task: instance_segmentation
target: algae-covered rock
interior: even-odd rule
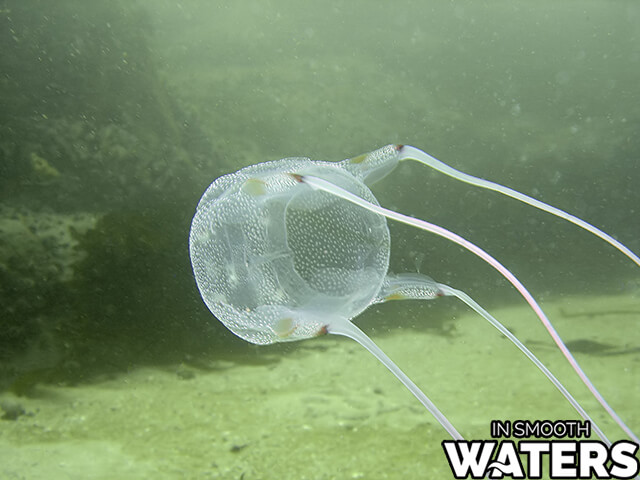
[[[144,11],[130,1],[88,2],[77,0],[0,0],[0,72],[0,314],[0,389],[13,379],[23,392],[36,381],[59,381],[65,372],[108,361],[122,369],[142,358],[158,358],[158,351],[180,351],[191,320],[187,314],[197,294],[190,275],[187,242],[189,221],[198,198],[216,171],[201,175],[202,165],[215,163],[209,137],[199,130],[196,116],[181,107],[176,95],[166,87],[157,69],[157,56],[148,46],[152,30]]]
[[[189,187],[198,177],[198,165],[212,155],[208,137],[198,130],[196,118],[178,105],[174,93],[167,89],[156,67],[156,57],[148,45],[152,31],[144,11],[128,2],[115,1],[103,3],[62,0],[58,2],[28,0],[0,2],[0,42],[2,46],[0,90],[0,200],[40,208],[44,205],[67,210],[105,209],[120,208],[132,202],[151,202],[169,195],[184,199]]]
[[[111,212],[101,218],[93,229],[77,235],[78,243],[77,248],[83,258],[75,264],[73,278],[68,285],[73,304],[74,319],[60,324],[74,345],[73,355],[86,364],[93,364],[97,369],[103,361],[124,368],[137,361],[160,360],[167,361],[198,349],[202,345],[198,338],[198,326],[193,320],[200,308],[193,285],[189,263],[183,260],[187,247],[184,232],[188,224],[180,215],[153,211]]]
[[[28,368],[45,360],[50,361],[52,356],[57,357],[58,341],[52,341],[51,336],[56,334],[57,316],[64,307],[62,300],[66,295],[65,283],[73,278],[73,266],[83,254],[77,248],[77,241],[73,236],[89,230],[95,222],[94,214],[43,212],[34,212],[27,209],[17,209],[0,206],[0,294],[2,314],[0,318],[0,363],[7,362],[19,354],[22,365]],[[23,356],[29,349],[39,350],[39,360]]]

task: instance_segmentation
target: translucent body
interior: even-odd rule
[[[190,237],[190,252],[197,285],[210,311],[235,334],[252,343],[261,344],[302,339],[322,334],[330,318],[351,319],[363,311],[377,295],[387,272],[390,248],[390,237],[385,219],[327,193],[313,190],[295,180],[288,172],[320,176],[370,202],[377,204],[375,197],[364,183],[344,168],[326,162],[315,162],[302,158],[294,158],[250,166],[213,182],[202,197],[193,220]]]
[[[568,391],[522,342],[465,293],[419,274],[387,275],[390,247],[386,217],[438,235],[465,248],[491,265],[517,289],[534,311],[575,371],[607,412],[634,441],[639,440],[597,390],[566,346],[541,308],[521,282],[502,264],[478,246],[443,228],[381,207],[367,185],[385,176],[402,160],[415,160],[467,183],[506,195],[569,221],[606,241],[640,266],[640,258],[619,242],[592,225],[563,211],[503,186],[459,172],[414,147],[389,145],[364,155],[336,163],[312,161],[306,158],[292,158],[250,166],[215,180],[201,198],[191,226],[190,255],[198,288],[210,311],[235,334],[252,343],[263,344],[304,339],[327,333],[347,336],[358,342],[383,363],[433,415],[454,439],[463,439],[456,429],[420,389],[351,320],[371,304],[401,299],[432,299],[447,295],[457,297],[495,327],[531,360],[585,420],[591,421],[594,431],[606,443],[611,444],[602,431]]]

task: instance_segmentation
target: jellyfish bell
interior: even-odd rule
[[[236,335],[251,343],[265,344],[306,339],[329,333],[346,336],[358,342],[390,370],[429,411],[454,439],[462,439],[461,435],[425,394],[352,320],[372,304],[401,299],[432,299],[444,296],[455,296],[501,332],[545,375],[605,443],[612,444],[585,410],[533,353],[496,319],[465,293],[417,273],[388,274],[391,243],[386,220],[391,219],[443,237],[467,249],[492,266],[512,284],[532,308],[574,370],[611,417],[637,443],[638,438],[610,406],[586,375],[532,295],[506,267],[482,249],[456,234],[436,225],[381,207],[368,186],[391,172],[400,161],[415,160],[466,183],[500,193],[569,221],[606,241],[640,266],[640,258],[618,241],[585,221],[514,190],[458,171],[416,148],[402,145],[389,145],[370,153],[335,163],[293,158],[253,165],[216,179],[203,194],[192,222],[189,241],[191,261],[198,289],[211,312]]]

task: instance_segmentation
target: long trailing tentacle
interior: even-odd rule
[[[438,283],[426,275],[413,273],[388,275],[383,284],[380,294],[373,300],[372,304],[386,302],[392,300],[403,300],[410,299],[431,300],[446,296],[456,297],[481,316],[515,345],[548,379],[574,408],[584,420],[588,420],[599,438],[608,445],[612,444],[604,433],[579,403],[545,365],[510,331],[500,322],[464,292],[444,284]]]
[[[465,183],[497,192],[554,215],[578,226],[607,242],[630,259],[640,267],[640,257],[623,244],[602,230],[583,220],[560,209],[505,186],[461,172],[417,148],[406,145],[396,145],[399,155],[399,160],[413,160],[428,166],[442,173]]]
[[[438,286],[443,293],[448,296],[454,296],[460,300],[481,316],[505,336],[533,362],[561,393],[580,415],[584,420],[588,420],[599,438],[609,446],[611,443],[604,433],[577,401],[563,385],[541,361],[514,335],[496,319],[464,292],[443,284],[438,284]]]
[[[640,443],[640,439],[635,434],[625,423],[605,399],[588,377],[567,347],[540,306],[530,293],[511,271],[484,250],[460,236],[444,228],[431,223],[392,211],[371,203],[353,194],[330,182],[315,176],[291,174],[297,181],[305,183],[315,189],[323,191],[341,198],[372,212],[376,213],[390,219],[430,232],[447,239],[470,251],[493,267],[515,287],[536,314],[560,350],[587,388],[609,414],[635,443]]]
[[[450,435],[454,440],[463,440],[462,436],[449,421],[445,416],[425,394],[409,378],[373,341],[355,325],[348,320],[332,321],[327,327],[327,333],[345,336],[350,338],[356,341],[371,353],[395,375],[409,390],[427,409]]]

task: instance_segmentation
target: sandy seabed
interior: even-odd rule
[[[448,435],[405,388],[361,346],[343,337],[324,337],[300,343],[298,348],[260,347],[258,357],[245,362],[212,361],[204,366],[184,364],[161,368],[142,368],[74,387],[39,386],[31,399],[2,394],[2,401],[19,403],[26,413],[13,420],[0,420],[0,479],[44,479],[322,479],[453,478],[440,444]],[[491,419],[576,419],[578,415],[533,365],[482,319],[470,313],[457,317],[453,335],[438,335],[401,327],[384,335],[369,331],[365,322],[359,324],[387,354],[416,382],[467,439],[488,439]],[[574,346],[576,358],[611,404],[636,432],[640,431],[640,300],[636,297],[574,297],[542,305],[565,341]],[[625,436],[596,403],[551,342],[550,337],[527,307],[512,307],[491,312],[522,339],[561,380],[614,441]]]

